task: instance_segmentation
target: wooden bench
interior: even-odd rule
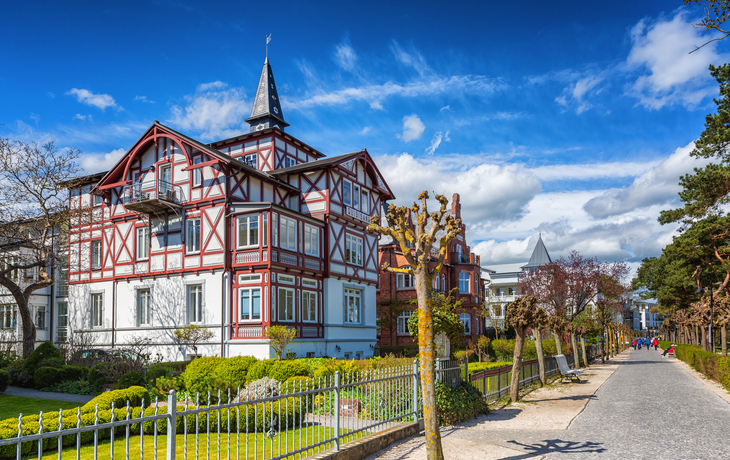
[[[571,382],[574,378],[579,382],[582,380],[578,377],[583,371],[582,369],[572,370],[569,367],[567,360],[565,356],[561,354],[562,355],[556,355],[555,358],[558,365],[558,368],[563,378],[567,377],[571,379]]]

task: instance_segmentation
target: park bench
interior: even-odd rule
[[[583,371],[582,369],[574,370],[570,370],[567,360],[565,356],[561,354],[562,355],[556,355],[555,358],[558,365],[558,368],[563,378],[566,377],[570,378],[571,380],[575,379],[579,382],[582,380],[578,377]]]

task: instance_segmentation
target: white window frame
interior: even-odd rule
[[[292,251],[297,252],[297,221],[293,218],[282,215],[280,217],[280,232],[279,232],[281,239],[279,246],[280,248]]]
[[[314,225],[304,224],[304,250],[305,254],[317,257],[319,257],[319,227],[313,226]]]
[[[92,328],[99,328],[103,327],[104,323],[104,308],[103,293],[91,293],[91,324]]]
[[[302,309],[302,322],[317,322],[318,310],[318,299],[317,292],[304,290],[302,292],[302,303],[301,301]]]
[[[193,182],[192,186],[194,187],[198,187],[202,185],[202,170],[201,168],[197,168],[193,170]],[[197,165],[201,163],[202,163],[202,159],[199,155],[193,159],[193,165]]]
[[[295,322],[295,294],[293,288],[278,287],[277,291],[277,317],[279,322]],[[282,305],[282,299],[286,303]],[[286,304],[290,301],[289,305]]]
[[[102,243],[101,239],[96,240],[91,240],[91,270],[97,270],[101,269],[102,253]]]
[[[140,326],[144,325],[148,326],[152,324],[151,317],[151,289],[148,288],[144,289],[137,289],[137,325]]]
[[[256,169],[257,167],[257,153],[252,153],[244,155],[242,159],[245,164],[251,167]]]
[[[408,322],[414,311],[411,310],[403,310],[397,318],[397,325],[396,329],[397,335],[409,335]]]
[[[278,238],[278,214],[273,212],[272,217],[272,245],[276,247],[278,247],[279,243]]]
[[[363,297],[362,299],[363,293],[362,289],[358,289],[346,287],[344,289],[344,322],[348,324],[362,324]]]
[[[263,213],[261,217],[261,225],[260,238],[262,242],[262,247],[266,247],[268,244],[268,215],[267,213]]]
[[[0,329],[17,329],[18,316],[18,312],[17,305],[11,304],[0,304]]]
[[[363,187],[361,191],[361,211],[366,214],[368,214],[370,210],[369,207],[370,202],[369,201],[369,191],[367,190]]]
[[[56,341],[59,342],[65,342],[67,338],[68,330],[68,301],[60,301],[56,303],[57,308]],[[62,304],[64,307],[62,310]]]
[[[317,286],[317,281],[304,278],[302,278],[301,281],[302,286],[304,286],[316,288]]]
[[[352,204],[353,202],[352,207],[357,210],[360,210],[361,190],[361,189],[360,185],[356,184],[353,183],[352,194],[352,199],[353,197]]]
[[[188,284],[186,287],[186,306],[187,324],[203,324],[203,284]]]
[[[186,248],[186,254],[191,254],[200,253],[201,247],[201,217],[191,217],[186,220],[186,240],[185,244]],[[197,233],[195,230],[197,227]]]
[[[138,227],[136,231],[137,252],[137,256],[136,260],[146,260],[149,258],[150,246],[150,238],[149,227],[144,226],[142,227]]]
[[[103,203],[103,198],[99,195],[94,194],[93,196],[92,194],[92,206],[94,207],[98,207],[102,205]]]
[[[460,313],[459,318],[462,323],[464,330],[464,334],[467,335],[471,335],[471,315],[468,313]]]
[[[33,308],[35,309],[34,322],[36,329],[41,330],[46,330],[47,326],[46,313],[46,306],[42,305],[38,305]]]
[[[459,294],[467,294],[471,293],[471,274],[467,272],[459,272]],[[462,289],[465,285],[466,290]]]
[[[396,289],[414,289],[414,276],[409,274],[403,273],[396,273]]]
[[[239,284],[260,283],[261,279],[261,274],[243,274],[239,275]]]
[[[354,265],[363,266],[363,238],[352,234],[346,233],[346,261]]]
[[[280,283],[285,284],[289,284],[294,285],[296,281],[296,278],[292,275],[277,274],[277,281]]]
[[[246,322],[262,322],[262,291],[261,287],[246,287],[244,288],[239,288],[239,321]],[[249,307],[247,315],[245,317],[243,310],[244,299],[247,299]],[[254,299],[258,298],[258,317],[255,317],[254,312]],[[258,297],[255,297],[257,293]]]
[[[297,165],[296,159],[295,159],[289,156],[286,156],[285,159],[285,167],[287,168],[292,167]]]
[[[239,249],[244,248],[254,248],[259,247],[259,244],[261,233],[259,215],[257,214],[239,216],[237,220],[237,246]],[[242,230],[244,233],[247,244],[242,244]],[[252,229],[255,225],[255,243],[252,243],[253,239],[252,237],[253,233]]]
[[[352,195],[353,185],[351,181],[343,178],[342,191],[342,198],[343,204],[352,207]],[[345,193],[347,190],[349,193]]]

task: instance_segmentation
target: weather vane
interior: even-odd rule
[[[268,46],[271,39],[272,34],[267,34],[266,37],[266,57],[268,60]]]

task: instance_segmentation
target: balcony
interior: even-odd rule
[[[516,300],[518,296],[513,294],[509,295],[493,295],[489,296],[488,301],[491,302],[511,302]]]
[[[182,189],[168,182],[160,180],[143,182],[125,186],[122,193],[122,198],[125,208],[131,211],[148,214],[153,214],[167,211],[180,209],[182,198]]]

